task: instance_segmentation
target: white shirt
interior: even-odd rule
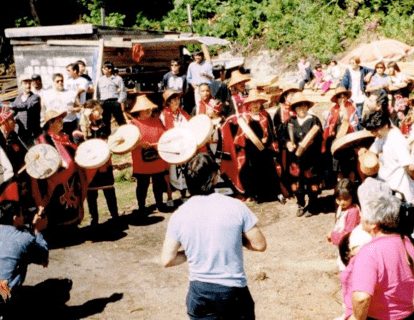
[[[365,100],[365,94],[361,89],[361,72],[358,67],[357,71],[352,69],[353,68],[349,68],[350,73],[351,77],[352,85],[351,92],[352,90],[352,101],[356,104],[363,103]]]
[[[41,124],[44,125],[44,116],[46,112],[52,109],[58,111],[56,112],[64,111],[69,114],[64,118],[63,122],[70,122],[76,120],[76,112],[72,113],[77,92],[69,90],[58,91],[54,89],[50,89],[45,92],[43,96],[42,108],[41,111]]]
[[[398,191],[404,195],[407,202],[412,203],[414,202],[414,182],[408,174],[405,167],[409,165],[414,165],[414,160],[410,154],[409,147],[407,141],[398,128],[392,127],[385,139],[376,138],[370,149],[374,153],[378,154],[379,158],[380,166],[378,174],[378,179],[387,182],[392,190]]]
[[[66,89],[74,91],[77,93],[79,89],[85,90],[79,95],[79,99],[81,104],[85,104],[86,100],[86,92],[89,88],[89,84],[88,80],[83,77],[79,77],[76,79],[70,78],[66,81],[65,85]]]

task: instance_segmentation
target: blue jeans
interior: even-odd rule
[[[191,320],[255,320],[254,306],[254,302],[247,286],[242,288],[238,287],[229,287],[216,284],[195,281],[191,281],[186,301],[187,307],[187,312]]]
[[[363,107],[364,103],[362,102],[363,103],[359,103],[355,104],[357,110],[356,111],[358,119],[358,130],[362,130],[363,128],[361,126],[362,115]]]

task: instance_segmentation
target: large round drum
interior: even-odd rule
[[[51,176],[57,171],[61,164],[61,158],[58,152],[55,148],[48,144],[38,144],[29,149],[25,157],[26,169],[27,173],[32,177],[36,179],[45,179]]]
[[[352,147],[352,148],[358,146],[369,146],[375,139],[375,138],[370,131],[366,130],[362,130],[360,131],[359,131],[347,134],[341,138],[337,139],[332,143],[331,150],[332,155],[335,155],[335,153],[341,150]]]
[[[253,131],[248,124],[244,118],[239,118],[238,117],[237,122],[243,132],[253,143],[260,151],[264,150],[264,146],[260,140]]]
[[[196,141],[192,132],[187,129],[183,128],[173,128],[163,133],[159,140],[158,145],[158,152],[161,158],[165,161],[171,164],[183,164],[192,158],[195,154],[197,149],[197,145]]]
[[[138,127],[132,124],[127,124],[119,127],[115,133],[108,138],[108,146],[110,150],[115,154],[124,154],[129,152],[133,150],[137,147],[140,137],[140,133]]]
[[[107,143],[100,139],[91,139],[80,144],[77,149],[75,156],[75,162],[81,167],[87,169],[91,169],[98,168],[105,164],[109,160],[110,156],[110,151]]]
[[[199,114],[190,119],[186,127],[194,136],[198,148],[202,147],[208,140],[212,133],[213,129],[213,124],[211,120],[207,115],[203,114]]]

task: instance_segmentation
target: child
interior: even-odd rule
[[[233,114],[235,111],[237,106],[237,108],[239,113],[241,113],[245,111],[243,106],[243,102],[247,99],[246,88],[246,83],[251,80],[250,78],[243,74],[238,70],[236,70],[232,72],[230,81],[229,82],[228,87],[232,90],[232,94]]]
[[[113,165],[110,159],[98,169],[94,177],[88,186],[87,197],[87,202],[92,219],[91,224],[92,227],[97,227],[99,218],[97,201],[98,195],[98,190],[102,189],[112,218],[111,222],[117,223],[119,220],[117,201],[114,184]],[[88,100],[86,103],[91,111],[89,115],[89,123],[86,131],[90,133],[87,139],[93,138],[97,138],[105,140],[107,139],[110,132],[103,121],[102,116],[103,110],[99,102],[94,100]]]
[[[335,189],[335,193],[336,203],[338,206],[338,208],[335,219],[335,225],[333,230],[327,236],[327,241],[337,246],[338,246],[341,241],[345,235],[350,233],[360,222],[360,210],[357,204],[354,203],[355,198],[354,195],[354,190],[353,183],[348,179],[343,179],[339,181]]]
[[[298,64],[297,64],[300,76],[299,85],[299,90],[303,90],[306,83],[310,81],[312,79],[312,75],[310,63],[305,55],[304,55],[300,57]]]
[[[291,118],[288,125],[292,126],[292,136],[286,145],[288,152],[287,157],[288,157],[290,180],[292,193],[295,193],[298,205],[297,216],[311,217],[316,210],[316,204],[320,181],[320,165],[322,138],[322,125],[319,119],[307,111],[315,104],[309,100],[300,92],[296,92],[293,96],[291,102],[291,110],[296,112],[297,117]],[[314,125],[318,126],[319,130],[311,143],[300,157],[296,156],[295,151],[300,143],[311,129]],[[304,211],[306,194],[309,196],[309,202],[307,208],[307,212]]]
[[[324,80],[324,75],[322,70],[322,66],[321,64],[317,64],[315,67],[315,69],[313,72],[315,77],[311,82],[310,86],[313,91],[317,91],[323,82]]]
[[[165,129],[167,130],[178,127],[183,127],[189,121],[190,117],[186,111],[181,108],[181,101],[182,91],[173,91],[168,89],[163,93],[164,105],[165,108],[161,111],[160,119],[164,125]],[[171,183],[176,189],[180,191],[182,202],[186,201],[186,193],[187,187],[184,175],[184,171],[185,165],[178,165],[170,164],[169,169],[169,181],[166,183]],[[171,194],[168,192],[167,206],[172,207],[174,206]]]
[[[321,95],[325,95],[326,93],[330,88],[331,84],[336,84],[339,82],[340,76],[340,70],[337,64],[337,60],[332,60],[329,64],[328,71],[327,69],[325,80],[322,85],[321,87],[321,91],[322,91]]]

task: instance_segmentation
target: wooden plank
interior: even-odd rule
[[[47,40],[47,45],[70,46],[99,46],[99,40]]]
[[[5,36],[8,38],[15,38],[34,37],[47,36],[70,35],[93,34],[94,28],[93,24],[79,24],[75,25],[65,25],[49,26],[35,27],[13,28],[9,28],[5,29]]]

